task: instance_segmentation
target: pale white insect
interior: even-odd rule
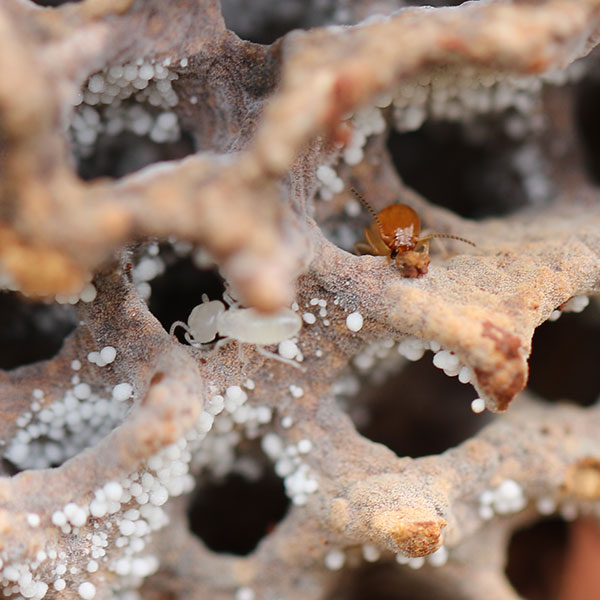
[[[177,327],[182,327],[185,331],[184,337],[189,344],[198,348],[202,348],[204,344],[210,343],[218,334],[224,337],[215,344],[215,349],[232,340],[256,345],[257,351],[264,355],[302,369],[298,363],[266,350],[261,346],[279,343],[292,337],[300,331],[302,324],[300,316],[289,308],[283,308],[272,314],[262,314],[252,308],[238,308],[236,302],[228,295],[224,293],[224,298],[230,305],[229,311],[225,309],[224,303],[218,300],[209,301],[207,295],[202,294],[202,303],[193,308],[186,322],[176,321],[171,325],[169,332],[172,336]]]

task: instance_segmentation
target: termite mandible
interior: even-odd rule
[[[387,257],[389,263],[393,260],[404,277],[419,277],[427,273],[430,261],[429,252],[429,240],[433,238],[443,238],[454,239],[475,246],[473,242],[461,237],[449,234],[432,233],[420,238],[421,226],[419,216],[412,208],[404,204],[391,204],[376,213],[364,197],[355,188],[350,188],[352,192],[369,211],[374,219],[364,231],[365,240],[354,244],[356,254],[367,254]]]

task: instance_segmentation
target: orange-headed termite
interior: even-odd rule
[[[370,212],[374,219],[369,227],[365,228],[365,240],[355,244],[355,251],[359,254],[368,254],[388,257],[388,263],[394,260],[404,277],[418,277],[427,273],[430,261],[428,243],[431,238],[446,238],[458,240],[474,246],[474,243],[464,238],[449,234],[432,233],[420,238],[421,227],[420,220],[416,212],[409,206],[402,204],[393,204],[388,206],[376,213],[364,197],[353,188],[352,192]]]

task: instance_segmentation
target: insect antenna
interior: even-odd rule
[[[426,241],[433,238],[443,238],[456,240],[461,241],[470,245],[477,248],[476,244],[471,241],[461,237],[455,235],[449,234],[433,233],[417,240],[419,242]]]
[[[382,231],[382,225],[378,215],[369,203],[355,188],[351,187],[350,190],[353,194],[367,209],[377,223],[381,234]]]

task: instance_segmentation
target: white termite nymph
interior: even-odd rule
[[[267,351],[261,346],[279,343],[292,337],[298,333],[302,326],[302,320],[297,313],[288,308],[283,308],[272,314],[262,314],[252,308],[237,308],[234,303],[229,310],[225,310],[225,305],[219,300],[209,301],[205,293],[202,297],[203,302],[195,307],[191,312],[187,320],[187,324],[181,321],[175,321],[171,326],[169,334],[172,335],[178,326],[185,330],[185,340],[193,346],[200,348],[213,340],[219,334],[225,338],[217,342],[215,349],[231,340],[256,345],[257,349],[261,354],[300,368],[298,363]],[[224,294],[225,299],[230,298]]]

